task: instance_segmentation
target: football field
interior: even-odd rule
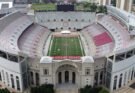
[[[48,52],[48,56],[83,56],[84,54],[83,48],[81,47],[80,38],[78,37],[53,37],[52,40],[49,51]]]

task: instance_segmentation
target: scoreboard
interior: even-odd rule
[[[74,11],[74,5],[70,4],[60,4],[58,5],[57,6],[57,11],[66,11],[64,12],[70,11]]]

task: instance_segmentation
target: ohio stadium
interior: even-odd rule
[[[96,86],[104,86],[111,92],[115,91],[131,84],[135,78],[135,16],[129,13],[112,6],[107,6],[107,14],[102,14],[93,12],[81,11],[74,11],[72,8],[69,10],[64,9],[64,11],[59,9],[59,7],[57,11],[49,11],[41,12],[43,11],[38,11],[34,13],[34,19],[29,16],[29,15],[15,11],[11,12],[0,18],[0,85],[7,87],[13,90],[13,91],[22,92],[31,86],[38,86],[44,84],[53,84],[55,88],[58,93],[62,93],[62,88],[64,91],[64,87],[77,91],[72,93],[77,93],[78,89],[79,89],[87,85]]]

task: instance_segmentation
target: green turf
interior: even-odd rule
[[[80,41],[79,37],[69,37],[71,38],[67,37],[54,37],[52,41],[52,43],[48,52],[48,56],[83,56],[84,54],[84,52],[81,48],[80,42],[79,39]]]
[[[52,3],[47,3],[49,4],[32,4],[32,7],[30,7],[34,10],[39,11],[45,11],[43,10],[48,11],[55,11],[56,9],[56,5]]]

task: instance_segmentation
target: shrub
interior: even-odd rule
[[[54,93],[54,86],[51,84],[44,84],[38,87],[32,87],[30,91],[32,92],[30,93]]]
[[[109,93],[105,88],[101,87],[95,87],[91,88],[93,87],[86,85],[88,86],[84,86],[86,87],[80,89],[80,93]]]

